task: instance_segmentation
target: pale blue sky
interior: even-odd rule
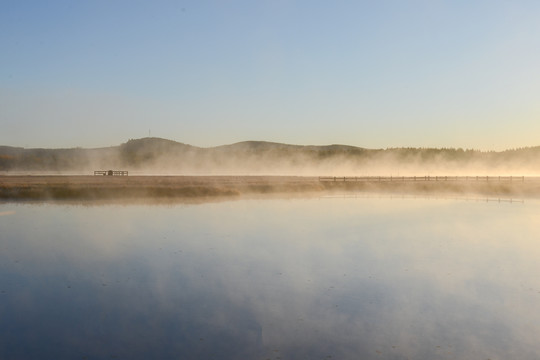
[[[129,0],[55,1],[0,0],[0,145],[32,147],[96,147],[116,145],[131,139],[152,135],[200,146],[213,146],[245,140],[262,140],[300,144],[323,144],[340,143],[372,148],[401,147],[457,147],[495,150],[540,144],[540,1],[440,1],[436,0],[414,1],[252,1],[139,1]]]

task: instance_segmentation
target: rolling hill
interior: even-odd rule
[[[160,138],[143,138],[130,140],[117,146],[88,149],[79,148],[63,149],[28,149],[17,147],[0,146],[0,169],[3,173],[24,172],[62,172],[91,174],[92,170],[107,169],[122,169],[141,174],[210,174],[243,175],[256,174],[281,175],[389,175],[462,174],[500,174],[533,175],[540,174],[540,146],[495,152],[446,148],[404,148],[370,149],[345,145],[307,146],[258,141],[248,141],[214,147],[204,148]]]

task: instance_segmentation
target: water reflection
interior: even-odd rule
[[[540,203],[532,201],[520,204],[408,199],[299,199],[291,200],[240,201],[195,205],[157,206],[116,206],[0,205],[0,213],[10,213],[0,219],[0,359],[76,358],[101,359],[179,359],[260,359],[483,359],[492,358],[535,359],[540,357],[540,296],[538,230]]]

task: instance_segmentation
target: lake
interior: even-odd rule
[[[253,199],[196,204],[147,205],[0,204],[0,359],[480,359],[540,359],[540,200],[517,202],[481,201],[462,199],[393,198],[374,196],[294,199]]]

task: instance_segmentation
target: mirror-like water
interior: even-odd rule
[[[540,359],[540,202],[531,201],[516,204],[467,201],[375,198],[367,199],[250,200],[196,205],[149,206],[0,205],[0,359],[379,359]]]

